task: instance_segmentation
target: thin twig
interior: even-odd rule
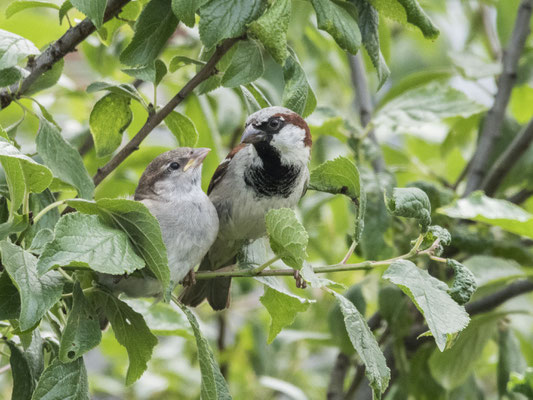
[[[70,52],[75,51],[76,46],[86,39],[89,35],[93,33],[96,29],[90,19],[86,18],[76,26],[67,30],[65,34],[55,42],[50,45],[43,53],[36,58],[30,70],[30,74],[19,84],[14,84],[11,87],[0,92],[0,109],[6,108],[12,101],[21,97],[40,76],[52,68],[54,64],[64,57]],[[109,20],[119,13],[121,10],[130,0],[109,0],[104,16],[104,22]]]
[[[154,128],[158,126],[171,111],[178,105],[202,82],[211,76],[216,70],[216,65],[227,51],[238,41],[243,38],[227,39],[220,44],[209,60],[201,70],[163,107],[156,113],[148,117],[147,121],[135,136],[106,164],[100,168],[93,178],[96,187],[99,183],[113,171],[130,155],[136,150],[144,139],[151,133]]]
[[[508,202],[509,201],[516,204],[520,204],[524,202],[533,195],[533,189],[531,189],[525,188],[516,193],[508,198]]]
[[[472,158],[470,167],[467,174],[467,183],[465,192],[465,196],[476,190],[480,187],[486,172],[488,160],[493,151],[496,140],[501,135],[501,129],[512,89],[516,81],[518,62],[530,30],[529,26],[533,7],[533,0],[522,0],[519,6],[512,35],[502,60],[503,64],[503,71],[498,80],[498,90],[495,97],[493,106],[488,112],[483,121],[482,127],[480,131],[478,144],[475,152]]]
[[[494,194],[502,182],[505,177],[511,170],[516,163],[529,147],[533,140],[533,119],[531,119],[527,125],[520,131],[508,147],[500,156],[489,171],[480,188],[489,196]]]

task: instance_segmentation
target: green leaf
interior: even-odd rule
[[[35,45],[30,41],[20,36],[10,32],[0,29],[0,70],[10,68],[16,66],[18,62],[31,55],[38,55],[39,51]]]
[[[308,235],[305,229],[296,217],[293,210],[285,208],[273,209],[266,214],[265,220],[271,248],[274,252],[284,263],[293,268],[298,270],[302,268],[304,262],[307,256],[306,250],[308,242]]]
[[[127,84],[115,84],[104,82],[94,82],[88,86],[86,90],[88,93],[92,93],[103,90],[106,90],[112,93],[124,96],[127,96],[139,102],[144,105],[144,101],[141,96],[137,89],[133,85]]]
[[[524,374],[519,374],[514,372],[510,374],[510,379],[508,385],[508,389],[510,392],[523,394],[529,399],[533,398],[533,368],[528,367]]]
[[[473,371],[477,361],[482,355],[483,349],[496,331],[497,327],[497,323],[502,317],[502,313],[490,313],[480,316],[474,317],[469,325],[461,334],[457,339],[453,347],[444,352],[434,351],[429,360],[429,369],[434,379],[442,386],[448,390],[451,390],[461,385],[470,375]]]
[[[339,294],[332,291],[338,302],[344,318],[345,326],[352,344],[365,366],[365,373],[373,391],[374,397],[379,399],[388,386],[390,378],[390,371],[386,364],[385,358],[375,338],[367,324],[364,318],[351,301]]]
[[[376,70],[379,83],[378,89],[382,87],[382,86],[390,75],[390,71],[380,50],[379,27],[379,13],[371,3],[367,0],[352,0],[357,9],[358,19],[358,23],[361,33],[363,44]]]
[[[353,4],[344,1],[326,0],[310,0],[317,14],[317,22],[318,28],[327,32],[332,36],[341,48],[353,54],[356,54],[361,44],[361,35],[357,21],[357,10]]]
[[[374,123],[377,128],[390,131],[389,133],[400,133],[411,132],[413,127],[432,122],[438,122],[448,118],[457,117],[465,118],[483,111],[485,107],[469,98],[463,93],[451,87],[448,83],[430,82],[431,83],[406,91],[390,100],[377,110],[374,119]]]
[[[155,60],[177,27],[178,21],[171,9],[171,0],[151,0],[145,7],[141,13],[135,25],[135,32],[132,40],[120,56],[121,63],[131,66],[146,65]]]
[[[15,319],[19,318],[20,312],[20,297],[17,289],[11,280],[7,272],[3,271],[0,275],[0,320]]]
[[[55,228],[55,235],[54,240],[47,244],[37,264],[38,273],[43,274],[55,267],[64,266],[86,267],[99,272],[115,275],[129,274],[136,270],[144,267],[145,263],[135,252],[130,243],[126,232],[109,226],[103,222],[97,215],[88,215],[77,213],[69,213],[61,218]]]
[[[54,9],[59,10],[59,6],[55,4],[49,2],[43,1],[28,1],[18,0],[11,2],[7,8],[6,7],[5,14],[6,18],[9,18],[15,14],[21,11],[32,8],[50,8]]]
[[[176,56],[171,59],[171,60],[169,64],[169,70],[172,74],[174,72],[183,66],[193,64],[201,66],[203,66],[207,63],[204,61],[198,60],[183,56]]]
[[[164,118],[165,123],[176,139],[179,146],[184,147],[193,147],[198,143],[199,134],[192,120],[190,120],[187,116],[176,111],[171,111],[168,116]]]
[[[62,400],[66,399],[73,400],[89,400],[88,383],[87,373],[82,357],[75,361],[64,364],[56,359],[45,369],[39,381],[31,399],[34,400]]]
[[[46,245],[54,239],[54,232],[47,228],[39,230],[32,240],[31,245],[28,249],[29,252],[40,255],[44,249]]]
[[[525,272],[516,261],[512,260],[481,255],[477,255],[466,259],[463,263],[475,276],[478,287],[489,285],[522,277],[527,277]]]
[[[42,118],[36,140],[37,150],[44,162],[53,172],[54,176],[76,188],[80,197],[88,199],[92,198],[94,191],[94,184],[85,167],[82,159],[78,151],[69,143],[63,138],[55,126]]]
[[[178,282],[170,282],[170,274],[167,257],[166,248],[163,241],[159,224],[157,220],[142,203],[125,199],[101,199],[95,202],[91,202],[82,200],[69,200],[68,204],[84,214],[98,214],[107,222],[127,233],[128,237],[135,247],[137,254],[141,255],[145,261],[148,267],[162,284],[164,296],[168,299],[168,289],[173,287]]]
[[[35,382],[32,374],[32,370],[30,366],[30,362],[24,352],[20,348],[10,341],[4,342],[7,344],[10,350],[10,363],[13,380],[13,386],[11,398],[13,400],[28,400],[30,399],[35,388]]]
[[[303,312],[307,310],[310,303],[297,297],[293,297],[273,289],[269,287],[265,287],[264,294],[260,298],[260,300],[263,305],[268,311],[271,317],[271,320],[267,343],[271,343],[284,327],[291,325],[294,321],[298,312]]]
[[[437,256],[441,255],[444,249],[444,246],[450,245],[452,240],[451,235],[448,230],[440,226],[436,225],[428,226],[428,230],[424,238],[422,243],[421,248],[427,248],[433,245],[437,241],[435,240],[439,240],[438,244],[434,250],[434,254]]]
[[[176,17],[186,25],[192,28],[195,23],[195,14],[199,7],[201,7],[207,0],[172,0],[171,6],[172,10]]]
[[[450,296],[459,304],[462,305],[467,303],[477,288],[475,277],[469,269],[455,260],[451,259],[447,259],[446,262],[447,266],[453,269],[454,273],[454,280],[449,292]]]
[[[448,206],[438,209],[438,212],[453,218],[468,219],[499,227],[504,230],[515,234],[533,238],[533,215],[516,205],[510,202],[505,200],[489,198],[481,192],[474,192],[469,197],[456,200],[456,201]]]
[[[294,53],[287,58],[283,67],[283,73],[285,84],[282,97],[282,105],[305,117],[312,113],[312,112],[316,106],[316,99],[312,90],[308,82],[304,71]]]
[[[155,335],[169,336],[173,335],[188,338],[192,338],[188,323],[183,315],[173,303],[154,302],[154,300],[142,299],[128,299],[124,301],[137,312],[143,315],[148,326]]]
[[[137,79],[154,83],[157,87],[161,80],[167,72],[166,66],[164,62],[158,59],[151,64],[135,68],[125,69],[121,70],[125,73]]]
[[[25,95],[31,95],[43,90],[49,88],[53,86],[57,83],[61,76],[63,71],[64,64],[64,60],[63,58],[53,64],[52,68],[48,70],[38,77],[31,85],[26,92]]]
[[[520,345],[516,336],[511,328],[506,323],[505,325],[501,324],[498,330],[498,358],[497,375],[498,391],[500,398],[504,398],[509,395],[507,388],[511,372],[523,373],[526,370],[527,364],[522,353]]]
[[[241,35],[245,32],[246,26],[260,15],[263,9],[263,0],[210,0],[199,9],[200,20],[199,25],[199,31],[201,40],[205,47],[210,49],[223,39],[236,37]]]
[[[247,104],[252,104],[254,109],[252,112],[258,111],[259,109],[268,107],[273,106],[266,97],[258,87],[253,83],[247,85],[240,88]]]
[[[73,287],[73,304],[68,316],[67,322],[61,337],[59,353],[59,358],[62,362],[67,363],[77,359],[100,343],[102,336],[98,317],[85,297],[78,281]]]
[[[458,305],[450,296],[447,292],[449,288],[445,283],[429,275],[427,271],[417,268],[412,262],[405,260],[401,260],[393,262],[381,278],[388,280],[398,286],[404,293],[408,295],[425,318],[430,330],[434,337],[439,350],[444,351],[449,341],[450,336],[463,330],[468,324],[469,318],[463,306]]]
[[[147,363],[151,358],[153,349],[158,342],[157,338],[152,334],[145,321],[142,315],[134,311],[129,305],[108,293],[99,291],[91,293],[89,297],[96,310],[101,309],[110,322],[117,340],[120,344],[126,348],[129,360],[129,365],[126,377],[126,385],[130,385],[140,378],[147,368]]]
[[[0,87],[6,87],[18,81],[22,78],[22,73],[19,67],[12,67],[0,70]]]
[[[327,161],[311,171],[309,185],[309,189],[336,194],[343,194],[349,197],[356,207],[356,215],[357,215],[354,239],[358,242],[361,238],[364,226],[364,218],[366,206],[366,196],[362,186],[361,178],[357,167],[348,159],[344,157],[339,157],[331,161]]]
[[[119,146],[122,140],[122,134],[131,123],[133,115],[129,105],[131,101],[129,97],[124,96],[113,93],[110,93],[100,99],[95,105],[91,112],[89,122],[90,130],[93,137],[97,156],[102,157],[112,154]]]
[[[95,26],[98,29],[100,29],[103,23],[107,0],[70,0],[71,4],[77,9],[87,16]]]
[[[283,65],[289,54],[287,47],[287,39],[286,35],[290,20],[291,14],[291,0],[275,0],[261,17],[251,23],[248,28],[250,33],[260,41],[268,52],[269,52],[277,63]]]
[[[222,77],[221,84],[226,87],[235,87],[247,84],[254,81],[262,76],[264,72],[263,58],[262,57],[261,50],[255,41],[251,40],[247,40],[239,43],[237,49],[233,55],[231,62],[229,66]]]
[[[232,400],[228,386],[216,362],[208,342],[203,336],[201,332],[195,316],[187,307],[180,305],[181,309],[186,316],[193,330],[196,341],[198,352],[198,356],[202,378],[201,385],[201,400]]]
[[[427,232],[428,228],[431,223],[431,207],[429,199],[425,192],[417,188],[394,188],[391,197],[386,199],[386,204],[389,211],[396,216],[410,218],[415,218],[421,226],[423,233]]]
[[[54,271],[49,272],[43,276],[39,276],[37,272],[37,259],[30,253],[25,251],[21,248],[6,241],[2,241],[0,244],[2,263],[14,284],[18,289],[21,301],[21,309],[19,319],[20,327],[21,331],[25,331],[31,328],[38,323],[45,313],[61,298],[63,282],[60,274]]]
[[[59,23],[61,26],[63,18],[66,16],[68,11],[73,8],[72,4],[70,0],[65,0],[62,4],[59,10]]]

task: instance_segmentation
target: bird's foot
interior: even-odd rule
[[[294,270],[294,271],[293,275],[296,283],[296,287],[302,289],[303,289],[307,288],[307,284],[305,280],[302,277],[298,270]]]
[[[188,287],[192,286],[196,284],[195,272],[192,268],[184,278],[182,282],[182,284],[184,287]]]

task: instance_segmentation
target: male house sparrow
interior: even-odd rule
[[[208,189],[208,194],[218,213],[220,224],[219,232],[215,242],[201,263],[200,270],[216,270],[232,264],[243,245],[266,234],[265,215],[270,209],[294,207],[305,192],[309,178],[308,164],[312,142],[310,131],[307,124],[298,114],[284,107],[268,107],[249,116],[240,144],[231,151],[214,173]],[[198,306],[206,297],[213,310],[220,310],[229,306],[230,278],[218,278],[200,281],[184,290],[180,298],[185,305]]]
[[[174,285],[182,281],[202,259],[216,238],[219,224],[216,209],[201,188],[201,175],[202,163],[211,149],[205,148],[184,148],[175,149],[161,154],[148,165],[141,177],[135,192],[134,199],[143,203],[158,220],[161,228],[162,237],[166,247],[170,271],[171,284]],[[132,276],[116,281],[116,277],[107,276],[103,283],[118,292],[123,292],[132,297],[147,297],[161,295],[161,287],[158,281],[154,278]]]

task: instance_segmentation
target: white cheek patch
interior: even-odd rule
[[[271,143],[272,146],[279,150],[281,157],[282,164],[293,163],[299,161],[305,164],[309,161],[309,148],[305,146],[304,141],[306,133],[304,129],[293,125],[288,125],[277,134],[273,135]]]

